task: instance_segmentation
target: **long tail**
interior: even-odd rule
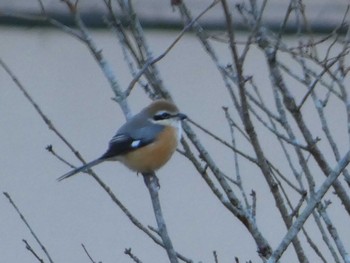
[[[100,158],[95,160],[94,160],[86,164],[71,171],[65,174],[58,178],[57,177],[57,181],[61,181],[74,175],[80,172],[81,172],[85,171],[98,164],[104,161],[105,160]]]

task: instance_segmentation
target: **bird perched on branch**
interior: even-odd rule
[[[110,140],[108,149],[102,156],[90,162],[67,173],[57,179],[59,182],[80,172],[83,172],[100,163],[106,161],[120,161],[130,169],[137,172],[144,173],[150,173],[159,169],[169,160],[176,149],[182,133],[181,120],[185,119],[186,115],[182,114],[174,104],[165,100],[156,100],[130,119],[123,125],[119,129],[114,137]]]

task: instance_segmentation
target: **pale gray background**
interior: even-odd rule
[[[109,262],[132,262],[123,253],[124,249],[131,247],[136,255],[145,262],[168,262],[165,253],[132,225],[121,211],[113,205],[109,198],[92,179],[84,174],[58,184],[55,179],[70,169],[46,152],[45,147],[51,143],[55,150],[75,164],[79,164],[74,157],[45,125],[38,115],[1,68],[0,73],[0,129],[1,141],[0,190],[9,192],[51,254],[55,262],[89,262],[80,245],[84,243],[96,261]],[[60,31],[40,28],[1,27],[0,56],[12,69],[46,114],[88,161],[103,153],[111,136],[125,120],[116,104],[110,99],[113,94],[106,80],[89,52],[81,43]],[[178,251],[196,261],[213,262],[212,251],[217,250],[221,263],[232,262],[235,255],[243,262],[250,259],[260,263],[254,243],[240,223],[220,205],[188,161],[176,153],[174,157],[158,174],[161,184],[160,195],[170,234]],[[159,64],[162,77],[182,111],[223,137],[229,139],[229,134],[221,108],[222,104],[231,106],[221,78],[194,36],[188,33]],[[99,165],[96,170],[101,177],[128,207],[143,223],[156,226],[149,196],[142,179],[116,162]],[[41,251],[5,197],[0,197],[0,262],[36,262],[25,248],[21,240],[26,238],[37,251]],[[258,223],[273,247],[277,245],[285,231],[280,219],[275,213],[273,205],[266,206],[267,201],[273,203],[268,189],[254,168],[242,166],[245,188],[257,190],[258,202]],[[93,36],[114,68],[121,86],[127,86],[131,80],[116,39],[109,31],[94,31]],[[162,53],[176,36],[177,32],[147,31],[146,36],[155,55]],[[247,72],[258,73],[259,88],[269,87],[265,63],[257,50],[248,57]],[[231,153],[217,146],[211,139],[203,136],[203,140],[218,163],[229,174],[233,168]],[[339,207],[337,199],[332,199],[334,205],[329,209],[340,209],[336,221],[342,238],[350,245],[350,233],[347,217]],[[142,93],[137,91],[129,99],[135,113],[146,105],[147,101]],[[344,135],[343,118],[338,116],[332,120],[339,128],[339,136]],[[229,59],[227,47],[223,44],[217,48],[221,57]],[[10,8],[21,7],[29,1],[11,1]],[[138,10],[153,10],[142,7],[139,0],[134,2]],[[283,258],[286,263],[293,252],[289,249]],[[172,16],[177,16],[165,3],[167,12]],[[48,5],[55,5],[55,1],[47,1]],[[148,6],[155,5],[155,1],[150,1]],[[334,117],[339,112],[335,106]],[[157,1],[157,7],[165,4]]]

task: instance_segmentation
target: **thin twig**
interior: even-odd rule
[[[124,254],[128,255],[135,263],[142,263],[142,261],[131,252],[131,248],[127,249],[125,249],[124,252]]]
[[[322,239],[326,245],[332,256],[335,263],[339,263],[341,262],[336,251],[335,250],[333,246],[333,242],[329,239],[320,218],[319,214],[315,211],[313,211],[312,215],[320,231],[321,236],[322,234]]]
[[[299,214],[300,209],[305,200],[307,196],[307,192],[305,191],[301,196],[301,197],[298,203],[294,209],[292,211],[291,215],[289,216],[294,217],[296,216],[296,218]]]
[[[234,159],[236,178],[237,178],[236,183],[238,186],[240,190],[247,209],[250,210],[250,205],[244,188],[241,175],[239,157],[237,152],[234,152]],[[232,145],[235,149],[236,147],[236,134],[235,129],[233,124],[233,120],[228,111],[228,107],[223,107],[224,112],[226,119],[228,123],[231,136]]]
[[[252,189],[250,196],[251,194],[252,199],[251,214],[254,220],[255,220],[256,216],[257,199],[257,196],[255,191],[253,190]]]
[[[91,256],[87,250],[84,244],[82,243],[81,245],[84,251],[92,263],[96,263]]]
[[[22,239],[22,240],[25,244],[27,250],[31,252],[29,253],[32,253],[35,258],[41,263],[44,263],[44,260],[41,258],[39,256],[29,244],[25,239]]]
[[[315,89],[317,84],[321,78],[322,78],[324,74],[328,72],[331,67],[338,62],[338,57],[336,60],[335,58],[332,62],[325,65],[324,64],[324,68],[322,71],[317,77],[314,81],[309,87],[307,92],[302,99],[297,109],[299,112],[306,101],[307,99],[314,90]]]
[[[214,250],[213,252],[214,260],[215,263],[219,263],[217,252],[217,251]]]
[[[229,148],[238,154],[251,162],[255,164],[257,164],[257,161],[253,158],[239,150],[230,144],[213,133],[196,122],[190,118],[187,118],[187,121],[194,125],[196,127],[210,136],[225,146]]]
[[[305,208],[300,215],[291,226],[279,245],[273,252],[271,256],[266,263],[274,263],[278,261],[282,254],[286,249],[303,226],[305,222],[310,215],[337,178],[349,163],[350,161],[350,150],[344,156],[338,163],[326,179],[322,184],[317,192],[310,199],[308,203]]]
[[[77,168],[76,167],[66,160],[61,156],[54,151],[56,150],[54,150],[52,145],[48,145],[46,148],[46,150],[50,153],[60,161],[65,164],[67,165],[73,169]]]
[[[116,100],[120,106],[126,118],[128,119],[132,117],[131,111],[125,98],[125,95],[121,88],[116,75],[116,72],[113,71],[111,66],[105,57],[104,58],[103,52],[97,45],[91,36],[90,33],[83,22],[77,9],[76,4],[72,4],[69,0],[62,0],[66,3],[74,17],[76,25],[80,31],[82,35],[83,41],[87,46],[93,55],[109,83],[115,95]]]
[[[320,250],[317,246],[318,245],[314,243],[310,236],[307,232],[304,226],[302,229],[303,233],[306,238],[306,239],[310,246],[314,251],[317,256],[321,259],[323,263],[327,263],[326,259],[325,258]],[[340,262],[336,260],[336,256],[335,259],[335,263],[340,263]]]
[[[332,237],[335,244],[338,250],[338,251],[342,258],[345,263],[349,263],[350,261],[350,256],[343,242],[339,236],[338,232],[332,221],[329,216],[326,210],[329,203],[327,205],[327,203],[324,205],[320,204],[318,210],[323,220],[326,225],[331,237]]]
[[[270,167],[272,172],[275,173],[289,186],[294,190],[301,195],[303,195],[305,191],[301,189],[300,189],[296,186],[285,176],[270,162],[268,162],[268,163]],[[275,174],[273,175],[277,176]]]
[[[51,130],[58,136],[60,140],[62,140],[67,147],[75,154],[78,159],[82,160],[82,158],[79,152],[74,149],[73,145],[68,142],[56,128],[48,117],[47,117],[39,106],[33,99],[19,80],[12,71],[2,59],[0,57],[0,64],[12,79],[13,81],[16,85],[22,92],[26,98],[34,108],[43,120],[50,130]]]
[[[182,146],[183,144],[184,150],[183,155],[189,159],[193,164],[206,183],[214,194],[219,200],[227,209],[233,213],[234,213],[235,209],[230,202],[227,201],[223,194],[214,183],[209,176],[207,171],[208,165],[204,165],[206,166],[204,168],[194,155],[189,146],[187,142],[188,141],[183,138],[181,140]]]
[[[52,18],[47,12],[44,4],[42,0],[38,0],[41,10],[43,16],[44,16],[48,23],[49,23],[54,26],[71,35],[79,39],[79,40],[83,40],[83,39],[82,35],[78,31],[67,26],[63,24],[57,20]]]
[[[30,225],[24,216],[14,202],[10,196],[7,192],[3,192],[3,193],[10,203],[14,208],[20,217],[21,219],[29,230],[31,234],[39,245],[47,257],[50,262],[53,263],[53,261],[46,248],[39,239]]]
[[[125,92],[125,97],[129,96],[130,93],[136,83],[139,79],[145,72],[148,68],[149,66],[153,65],[158,62],[162,59],[168,54],[184,35],[193,25],[196,22],[206,13],[212,8],[219,2],[219,0],[215,0],[206,8],[196,17],[190,22],[187,24],[185,26],[172,43],[168,46],[164,52],[155,58],[150,60],[150,59],[146,60],[145,64],[142,67],[134,77],[133,79],[128,86],[128,87]]]

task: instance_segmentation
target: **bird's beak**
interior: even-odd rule
[[[186,115],[182,113],[178,113],[177,116],[180,120],[183,120],[187,118],[187,115]]]

